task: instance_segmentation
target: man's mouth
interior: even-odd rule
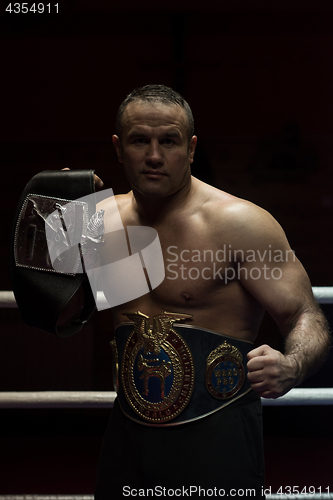
[[[166,174],[162,172],[154,170],[150,170],[148,171],[144,171],[143,174],[150,178],[159,178],[165,176]]]

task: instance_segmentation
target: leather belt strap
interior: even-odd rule
[[[25,226],[24,242],[29,249],[22,249],[18,240],[20,225],[27,211],[27,201],[32,194],[31,206],[36,206],[33,195],[37,201],[42,200],[49,203],[51,198],[71,201],[94,193],[94,170],[80,170],[58,171],[49,170],[41,172],[32,178],[25,188],[20,199],[15,215],[11,238],[10,259],[10,266],[13,289],[17,304],[23,318],[28,325],[62,337],[66,337],[76,333],[86,324],[95,309],[95,300],[91,290],[87,276],[81,272],[77,274],[67,274],[55,272],[51,269],[39,269],[31,264],[32,254],[39,255],[45,261],[49,260],[45,233],[42,228],[44,221],[38,214],[38,207],[34,210],[30,210],[30,216],[32,223]],[[59,317],[69,301],[78,291],[82,287],[84,295],[84,304],[80,317],[69,325],[57,325]],[[96,210],[90,202],[87,208],[90,217]],[[17,255],[20,251],[23,256],[19,264]]]

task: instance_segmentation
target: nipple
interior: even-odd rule
[[[194,298],[192,294],[188,292],[182,292],[181,295],[181,297],[185,299],[187,302],[191,300],[194,300]]]

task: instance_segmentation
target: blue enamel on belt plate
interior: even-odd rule
[[[225,400],[234,396],[241,388],[243,386],[245,375],[244,367],[242,362],[243,356],[237,347],[230,345],[226,341],[211,352],[207,359],[205,378],[206,387],[209,393],[214,397],[221,400]]]

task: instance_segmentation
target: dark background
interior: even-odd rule
[[[128,92],[136,87],[150,83],[164,83],[181,92],[193,108],[199,142],[192,173],[197,177],[237,196],[248,199],[271,212],[285,229],[291,245],[309,273],[313,286],[332,286],[333,156],[333,2],[320,0],[284,1],[217,1],[209,0],[196,5],[188,1],[169,1],[167,6],[154,1],[58,1],[60,14],[17,14],[4,12],[10,2],[2,2],[0,48],[1,183],[2,227],[0,254],[0,290],[11,290],[8,265],[9,237],[13,214],[24,186],[40,170],[65,168],[92,168],[116,194],[129,188],[116,159],[111,140],[117,108]],[[50,493],[92,493],[96,462],[100,443],[109,412],[100,410],[30,410],[0,410],[1,425],[0,454],[0,494]],[[110,340],[113,328],[109,311],[99,312],[80,334],[64,341],[26,326],[15,309],[0,309],[0,391],[89,390],[112,391]],[[329,466],[333,440],[331,407],[293,408],[264,408],[267,467],[267,486],[291,485],[333,487]],[[333,387],[332,363],[330,358],[324,368],[302,386]],[[265,339],[274,347],[282,347],[272,320],[265,318],[258,343]],[[331,321],[333,307],[327,304],[325,311]]]

